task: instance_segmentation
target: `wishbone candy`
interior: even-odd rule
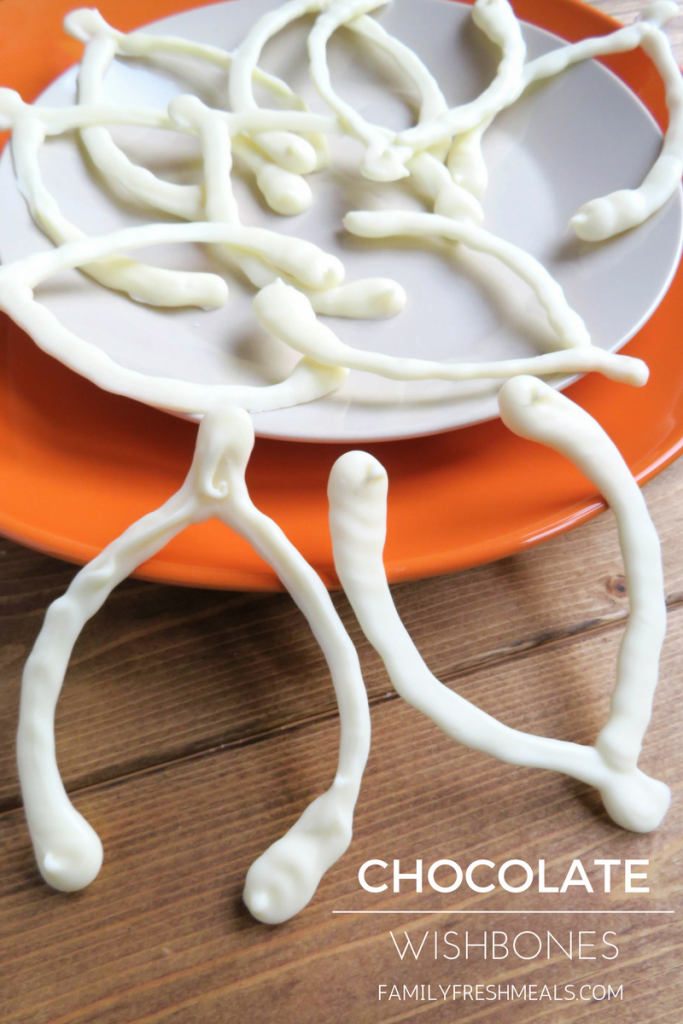
[[[261,229],[221,223],[152,224],[123,230],[101,237],[86,238],[65,244],[54,250],[32,254],[13,263],[0,266],[0,308],[31,336],[38,346],[102,388],[169,410],[195,415],[207,412],[216,402],[230,402],[254,412],[278,409],[310,401],[337,389],[349,372],[339,367],[322,366],[307,359],[300,360],[286,380],[269,386],[199,384],[184,380],[153,376],[121,366],[101,349],[81,338],[67,328],[46,308],[34,299],[33,288],[59,271],[92,263],[127,250],[156,244],[189,241],[201,241],[208,244],[224,244],[262,260],[272,267],[296,277],[312,288],[333,288],[343,281],[344,269],[340,262],[309,242]]]
[[[658,210],[679,187],[683,170],[683,79],[663,26],[680,14],[680,6],[673,0],[657,0],[642,11],[635,23],[608,34],[559,47],[527,63],[524,67],[518,90],[510,95],[499,111],[514,103],[531,84],[555,76],[574,64],[590,58],[629,51],[641,46],[652,60],[664,82],[669,118],[662,151],[639,188],[619,190],[584,204],[569,222],[580,238],[589,241],[601,241],[641,224]],[[466,135],[456,137],[448,158],[448,166],[457,181],[480,199],[486,187],[486,171],[481,151],[481,140],[493,117],[481,122],[479,127]]]
[[[97,833],[72,805],[62,783],[55,754],[54,714],[73,646],[86,622],[100,609],[115,586],[189,525],[217,518],[249,542],[274,569],[309,622],[328,662],[339,707],[341,732],[338,768],[332,786],[309,805],[297,822],[253,863],[247,875],[243,899],[255,917],[269,924],[283,922],[301,910],[311,899],[324,873],[343,854],[351,841],[353,814],[370,745],[369,707],[356,651],[321,580],[276,524],[251,503],[244,476],[255,438],[250,418],[244,410],[231,406],[211,410],[200,424],[193,463],[182,487],[165,505],[135,523],[76,575],[66,593],[49,607],[40,633],[24,668],[17,745],[18,766],[25,811],[39,869],[45,880],[60,891],[75,891],[88,885],[99,873],[104,852]]]
[[[543,374],[599,372],[611,379],[637,386],[643,386],[648,378],[648,368],[644,362],[632,357],[611,353],[591,345],[580,345],[532,357],[479,363],[459,362],[437,362],[416,358],[400,357],[354,348],[342,342],[332,330],[318,320],[311,304],[304,294],[279,280],[258,292],[253,303],[254,312],[260,324],[291,347],[317,363],[370,372],[392,379],[406,381],[434,379],[456,381],[479,379],[501,379],[532,372]]]
[[[509,380],[500,391],[501,416],[508,427],[523,437],[548,445],[570,458],[596,485],[616,515],[632,611],[620,648],[610,714],[593,747],[529,734],[507,727],[439,682],[427,667],[397,614],[381,563],[386,530],[387,473],[376,459],[361,451],[349,452],[336,461],[329,479],[330,523],[336,571],[365,635],[381,656],[396,690],[407,700],[433,720],[446,734],[464,744],[508,762],[562,772],[598,788],[609,816],[623,828],[646,833],[658,827],[669,807],[670,788],[640,771],[636,765],[650,716],[658,674],[659,656],[667,622],[659,541],[639,488],[614,444],[590,415],[546,384],[529,376]]]

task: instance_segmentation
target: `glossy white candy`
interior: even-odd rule
[[[510,105],[532,84],[555,76],[574,64],[590,58],[629,51],[641,46],[657,67],[665,86],[669,120],[661,154],[639,188],[618,191],[586,203],[570,221],[578,236],[587,241],[601,241],[641,224],[661,208],[679,186],[683,172],[683,79],[667,37],[661,28],[680,14],[679,4],[670,0],[658,0],[642,11],[636,23],[612,33],[561,47],[531,61],[524,66],[518,89],[511,92],[499,111]],[[480,199],[486,187],[487,174],[481,150],[481,139],[494,117],[489,117],[471,132],[456,138],[448,158],[449,169],[457,182]]]
[[[533,289],[548,318],[563,348],[586,347],[591,345],[590,335],[582,319],[569,305],[560,286],[538,261],[528,253],[473,223],[433,214],[383,210],[379,211],[353,211],[346,214],[343,224],[352,234],[367,238],[382,238],[403,236],[429,238],[435,236],[462,243],[467,247],[494,257],[506,265]]]
[[[154,224],[124,230],[102,237],[71,242],[49,252],[37,253],[0,268],[0,307],[47,352],[106,390],[136,398],[149,404],[187,414],[202,414],[218,402],[233,402],[253,412],[279,408],[313,400],[336,389],[349,372],[339,367],[321,366],[309,360],[301,360],[287,379],[279,384],[261,387],[230,385],[202,385],[180,380],[151,376],[121,367],[102,350],[80,338],[61,324],[54,315],[33,298],[33,288],[60,270],[94,262],[126,250],[173,241],[200,241],[211,244],[222,243],[258,257],[276,269],[281,269],[312,287],[333,287],[343,279],[343,268],[337,260],[306,241],[284,237],[266,230],[220,223],[193,223],[189,224]]]
[[[345,23],[355,30],[362,30],[362,15],[383,5],[388,0],[333,0],[318,18],[309,36],[311,75],[320,94],[337,114],[344,129],[365,144],[366,152],[361,164],[362,173],[374,181],[393,181],[409,175],[408,161],[419,153],[450,142],[455,135],[476,127],[485,119],[498,111],[518,88],[526,51],[519,24],[507,0],[476,0],[472,14],[476,24],[502,51],[502,58],[494,81],[474,102],[450,109],[439,101],[428,72],[407,47],[397,41],[383,40],[376,29],[368,36],[389,51],[417,85],[422,98],[420,117],[417,126],[398,133],[370,123],[336,94],[331,83],[326,52],[327,42],[336,29]]]
[[[216,47],[193,43],[173,37],[155,37],[138,31],[127,36],[111,27],[97,12],[84,9],[72,12],[65,19],[65,31],[86,44],[79,76],[79,102],[90,102],[99,99],[106,70],[115,55],[145,57],[161,54],[183,55],[231,69],[234,55]],[[103,176],[124,184],[138,197],[170,213],[189,219],[202,218],[202,196],[200,187],[166,182],[144,168],[135,167],[115,143],[105,127],[80,133],[91,158]],[[269,204],[277,212],[289,215],[304,211],[313,199],[310,188],[301,176],[279,167],[245,135],[235,135],[234,146],[236,152],[256,174],[258,184]],[[270,91],[289,109],[307,111],[306,104],[280,79],[252,67],[251,77]],[[312,135],[320,149],[328,147],[323,134]],[[256,102],[233,109],[258,110]],[[261,138],[286,135],[281,131],[274,131]],[[297,140],[298,136],[287,133],[289,138]]]
[[[508,0],[476,0],[472,9],[472,17],[477,26],[501,51],[501,57],[494,80],[474,101],[451,109],[432,121],[419,124],[398,134],[397,138],[398,144],[407,144],[416,152],[429,148],[445,140],[451,141],[455,136],[477,128],[482,122],[509,104],[509,99],[517,93],[523,70],[526,53],[526,45],[523,38],[520,25]]]
[[[312,202],[312,193],[303,176],[281,167],[265,156],[257,143],[263,143],[264,136],[255,136],[254,141],[242,134],[232,137],[223,111],[211,109],[194,96],[179,96],[170,103],[167,119],[171,127],[200,136],[205,178],[204,187],[169,183],[130,161],[103,126],[81,130],[82,139],[94,164],[106,178],[129,190],[133,195],[154,207],[189,220],[205,219],[240,224],[239,211],[231,189],[232,151],[254,172],[258,186],[272,209],[283,215],[302,213]],[[98,13],[87,9],[71,12],[64,21],[68,33],[87,43],[79,73],[79,102],[92,104],[100,100],[105,71],[116,54],[141,56],[159,53],[182,53],[231,68],[236,60],[239,76],[249,75],[249,88],[241,105],[235,108],[244,111],[257,110],[250,81],[260,81],[296,109],[308,108],[281,80],[261,72],[249,61],[245,69],[243,60],[217,48],[185,43],[172,37],[153,37],[140,32],[128,37],[109,26]],[[394,315],[405,306],[405,293],[399,285],[387,279],[369,279],[339,288],[307,292],[316,310],[329,315],[356,318],[381,318]],[[276,278],[269,266],[251,255],[228,250],[224,253],[259,289]],[[194,287],[192,275],[185,275],[185,292]],[[315,136],[316,146],[323,147],[324,136]]]
[[[151,305],[172,307],[195,306],[205,309],[217,308],[226,303],[228,292],[225,282],[216,275],[175,271],[142,264],[125,256],[116,256],[82,266],[82,270],[95,280],[109,288],[126,292],[131,298]],[[68,221],[61,212],[57,203],[44,186],[39,165],[39,154],[47,134],[47,126],[41,115],[41,108],[18,103],[13,111],[11,144],[18,185],[28,204],[34,221],[56,245],[85,238],[85,233]],[[96,126],[85,131],[101,131]]]
[[[260,17],[235,51],[230,69],[229,96],[231,106],[234,111],[254,111],[259,108],[253,94],[252,81],[254,71],[262,50],[267,41],[293,21],[311,12],[318,12],[329,0],[289,0],[289,2]],[[321,158],[325,161],[326,151],[317,150],[311,142],[289,132],[269,131],[254,136],[254,141],[283,169],[296,174],[307,174],[319,167]]]
[[[678,4],[661,0],[644,11],[641,22],[632,27],[634,35],[641,29],[640,44],[658,69],[665,85],[669,120],[662,152],[638,189],[620,190],[585,204],[572,219],[571,223],[579,237],[591,241],[600,241],[641,224],[658,210],[680,186],[683,169],[683,80],[666,35],[658,29],[658,25],[676,16],[679,12]]]
[[[338,97],[332,86],[327,59],[327,44],[330,37],[338,28],[385,4],[389,0],[334,0],[331,4],[321,4],[323,12],[317,19],[308,39],[311,77],[318,91],[327,104],[335,111],[344,130],[364,143],[366,151],[361,162],[361,171],[366,177],[376,181],[393,181],[409,175],[404,163],[414,154],[409,148],[397,149],[393,144],[396,133],[383,127],[370,124],[351,106]]]
[[[312,77],[320,94],[336,113],[343,128],[363,143],[367,149],[361,161],[361,171],[369,179],[384,181],[411,176],[427,194],[437,213],[481,223],[484,215],[480,205],[471,194],[454,181],[442,161],[450,141],[445,138],[426,151],[415,152],[409,147],[395,147],[396,133],[383,126],[372,124],[336,94],[332,86],[326,59],[326,48],[329,37],[341,24],[389,54],[411,81],[419,96],[418,124],[431,123],[447,114],[448,107],[440,87],[425,65],[409,47],[385,31],[377,21],[360,12],[374,9],[385,4],[386,0],[348,2],[335,0],[327,12],[319,17],[309,37]]]
[[[648,368],[642,360],[610,353],[591,345],[574,347],[533,357],[486,363],[439,363],[415,358],[399,357],[356,349],[342,342],[333,331],[318,320],[310,303],[300,291],[277,281],[257,294],[254,300],[254,311],[260,324],[294,349],[317,363],[370,372],[393,379],[406,381],[432,379],[459,381],[483,378],[499,379],[530,373],[543,374],[600,372],[609,378],[636,386],[644,386],[648,377]]]
[[[99,131],[101,123],[117,123],[172,128],[176,125],[168,115],[136,108],[113,108],[95,103],[72,108],[56,109],[27,105],[12,90],[0,90],[0,123],[13,129],[12,142],[13,156],[19,186],[37,223],[57,245],[87,237],[63,216],[55,200],[44,188],[37,157],[46,137],[79,128],[87,131]],[[227,299],[227,286],[219,276],[154,268],[122,256],[117,256],[83,267],[84,271],[104,286],[124,291],[132,298],[149,304],[168,307],[194,305],[205,309],[221,307]],[[140,198],[172,213],[195,217],[204,213],[195,207],[202,193],[198,186],[181,186],[192,191],[182,193],[183,202],[175,192],[170,202],[168,185],[143,168],[136,167],[114,146],[105,130],[100,130],[106,134],[88,138],[101,163],[109,166],[109,177],[117,180]],[[212,112],[211,128],[216,139],[223,134],[229,143],[229,116],[222,112]],[[109,59],[109,39],[103,37],[104,54]],[[380,291],[386,291],[386,281],[381,281]],[[209,161],[216,149],[215,144],[209,154]],[[325,287],[325,283],[321,282],[312,287]],[[90,52],[98,59],[98,50]]]
[[[24,671],[17,745],[18,764],[25,811],[39,869],[49,885],[66,892],[85,888],[98,874],[102,861],[102,845],[95,831],[72,805],[62,783],[56,759],[54,736],[54,712],[74,644],[86,622],[100,609],[115,586],[186,527],[215,517],[248,541],[274,569],[306,617],[327,659],[339,707],[341,732],[338,769],[331,787],[314,801],[291,828],[256,860],[248,872],[243,898],[256,918],[271,924],[286,920],[307,905],[325,872],[343,854],[351,841],[353,814],[369,749],[370,727],[368,703],[356,651],[337,614],[324,584],[278,527],[251,503],[244,477],[254,441],[252,422],[243,410],[230,406],[209,411],[200,424],[193,463],[183,486],[165,505],[138,521],[78,573],[65,594],[51,605]]]
[[[659,541],[639,488],[614,444],[591,416],[546,384],[529,376],[507,381],[500,393],[501,416],[508,427],[523,437],[548,445],[569,458],[594,482],[616,515],[632,611],[620,648],[610,714],[593,747],[527,734],[506,726],[443,685],[431,674],[398,616],[386,580],[382,560],[386,529],[387,475],[378,460],[361,451],[346,453],[334,465],[329,480],[330,522],[336,571],[366,636],[379,653],[398,692],[455,740],[508,762],[562,772],[598,788],[607,812],[620,826],[641,833],[657,828],[669,807],[669,787],[638,770],[637,761],[650,717],[658,673],[659,656],[667,622]]]
[[[219,115],[192,96],[179,96],[169,105],[169,113],[174,121],[196,132],[200,136],[205,173],[203,206],[207,220],[240,225],[239,212],[232,192],[230,173],[232,167],[230,138]],[[367,279],[344,285],[307,288],[302,282],[291,275],[286,275],[288,280],[299,287],[317,311],[329,315],[353,318],[375,319],[393,316],[404,307],[406,299],[404,290],[396,282],[382,278]],[[262,288],[278,279],[278,272],[264,260],[233,248],[225,250],[229,261],[237,266],[256,287]],[[274,165],[263,160],[254,147],[252,167],[259,175],[270,174]],[[297,182],[304,180],[277,167],[276,183],[278,188],[289,178],[293,179],[293,191],[297,189]],[[278,193],[273,202],[287,201],[287,194]],[[268,187],[262,180],[262,190],[267,191]]]

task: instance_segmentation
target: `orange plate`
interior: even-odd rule
[[[191,459],[196,429],[189,423],[102,391],[42,353],[5,317],[0,322],[0,530],[11,538],[79,563],[89,560],[134,520],[161,504],[181,483]],[[605,508],[591,485],[566,460],[544,448],[511,435],[499,420],[427,438],[367,445],[386,467],[391,479],[386,567],[392,582],[442,573],[500,558],[588,520]],[[648,361],[652,375],[646,388],[635,390],[592,374],[567,392],[603,424],[641,483],[658,473],[679,454],[683,440],[683,348],[679,339],[683,298],[683,269],[679,271],[662,305],[625,351]],[[333,462],[345,446],[308,444],[258,439],[247,477],[255,504],[275,519],[329,585],[336,585],[327,526],[326,479]],[[75,0],[4,0],[0,5],[0,63],[2,82],[31,100],[80,56],[81,47],[63,35],[60,22]],[[271,569],[225,527],[213,522],[188,529],[140,569],[145,578],[192,585],[262,590],[280,587]],[[512,0],[518,16],[571,40],[612,31],[618,23],[575,0]],[[666,121],[663,88],[654,67],[640,50],[605,61],[647,105],[662,126]],[[201,3],[197,0],[100,0],[98,6],[106,19],[125,31]]]

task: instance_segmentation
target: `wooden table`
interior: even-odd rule
[[[669,618],[659,692],[641,766],[673,787],[674,805],[660,830],[643,837],[613,827],[593,791],[564,777],[505,765],[455,745],[397,697],[340,595],[334,600],[359,647],[372,706],[373,746],[349,851],[325,878],[314,900],[297,918],[275,929],[254,922],[240,900],[244,876],[252,860],[290,826],[310,799],[328,786],[335,768],[338,725],[332,689],[317,646],[288,596],[199,591],[128,581],[116,592],[77,644],[57,719],[60,767],[75,803],[100,832],[106,849],[103,873],[87,891],[68,896],[49,890],[37,875],[21,806],[13,754],[20,674],[48,603],[65,590],[74,568],[6,541],[0,542],[0,1020],[14,1024],[225,1024],[233,1021],[356,1024],[409,1020],[510,1022],[599,1020],[603,1024],[681,1024],[683,996],[680,917],[650,911],[680,911],[683,846],[681,664],[683,653],[683,463],[678,463],[645,488],[663,543]],[[453,576],[395,587],[397,606],[430,666],[443,681],[515,727],[591,743],[604,717],[628,605],[612,514],[589,525],[517,556]],[[546,863],[546,884],[559,886],[574,859],[581,859],[596,892],[572,885],[564,894],[507,891],[438,893],[404,881],[401,894],[365,892],[358,883],[358,868],[368,859],[400,860],[402,872],[414,871],[417,857],[427,866],[438,860]],[[649,893],[624,893],[624,861],[648,860]],[[601,0],[598,6],[628,21],[644,5],[638,0]],[[616,859],[612,891],[604,893],[595,859]],[[419,958],[399,957],[391,932],[403,952],[406,931],[416,945],[430,932]],[[473,998],[444,1001],[438,986],[470,985]],[[333,913],[359,909],[418,911],[409,915]],[[504,998],[509,985],[528,986],[525,999]],[[407,999],[387,999],[393,985],[409,987]],[[517,952],[503,958],[502,932],[511,946],[518,933]],[[623,998],[601,998],[609,986]]]

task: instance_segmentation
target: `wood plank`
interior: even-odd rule
[[[287,595],[224,593],[172,587],[132,580],[122,584],[84,633],[74,654],[57,717],[59,759],[69,786],[76,788],[214,746],[245,741],[263,733],[335,711],[334,696],[324,662],[306,624]],[[625,619],[628,607],[613,516],[608,513],[577,531],[510,558],[452,576],[396,586],[393,591],[401,615],[428,663],[441,679],[455,680],[475,667]],[[67,565],[4,541],[0,543],[0,569],[5,597],[0,598],[0,663],[4,675],[0,696],[0,807],[18,806],[18,788],[14,763],[14,741],[21,672],[48,603],[62,593],[75,570]],[[662,540],[668,602],[675,607],[683,600],[683,463],[678,463],[647,485],[645,492]],[[370,698],[379,699],[391,689],[382,666],[362,638],[345,599],[338,594],[335,601],[360,650]]]
[[[103,835],[106,860],[100,878],[84,893],[69,897],[49,891],[38,879],[20,811],[0,815],[0,1019],[6,1024],[138,1024],[157,1022],[217,1024],[241,1019],[288,1024],[365,1024],[425,1017],[426,1022],[485,1019],[497,1024],[559,1019],[567,1003],[530,1002],[378,1003],[378,983],[463,984],[624,984],[624,1002],[574,1004],[572,1019],[586,1020],[599,1013],[601,1024],[681,1021],[681,917],[617,916],[615,910],[682,910],[683,752],[680,742],[683,709],[678,699],[683,610],[671,614],[670,652],[663,660],[662,687],[641,765],[674,786],[674,805],[660,830],[642,837],[614,827],[602,812],[595,792],[558,775],[507,766],[451,743],[423,717],[399,700],[379,704],[373,711],[374,742],[350,851],[329,873],[313,903],[292,922],[269,929],[250,919],[239,898],[250,861],[293,822],[305,805],[331,781],[336,756],[337,726],[333,720],[296,728],[242,748],[216,751],[83,791],[75,802]],[[604,716],[620,630],[570,640],[467,676],[460,688],[513,725],[586,742]],[[419,856],[426,865],[444,857],[466,865],[474,859],[548,861],[548,880],[563,878],[573,858],[581,858],[597,884],[596,858],[649,859],[649,894],[624,894],[621,867],[610,895],[570,888],[565,895],[490,893],[366,893],[358,886],[357,869],[366,859],[397,857],[408,871]],[[551,932],[568,943],[568,932],[613,930],[620,956],[614,961],[569,959],[556,949],[552,959],[484,961],[476,949],[470,960],[398,960],[389,932],[419,937],[434,929],[465,932],[480,942],[482,930]],[[609,909],[606,916],[506,917],[499,910]],[[417,918],[332,915],[333,909],[419,909]],[[497,911],[484,919],[471,913],[475,910]],[[656,999],[657,1017],[647,1014]]]

